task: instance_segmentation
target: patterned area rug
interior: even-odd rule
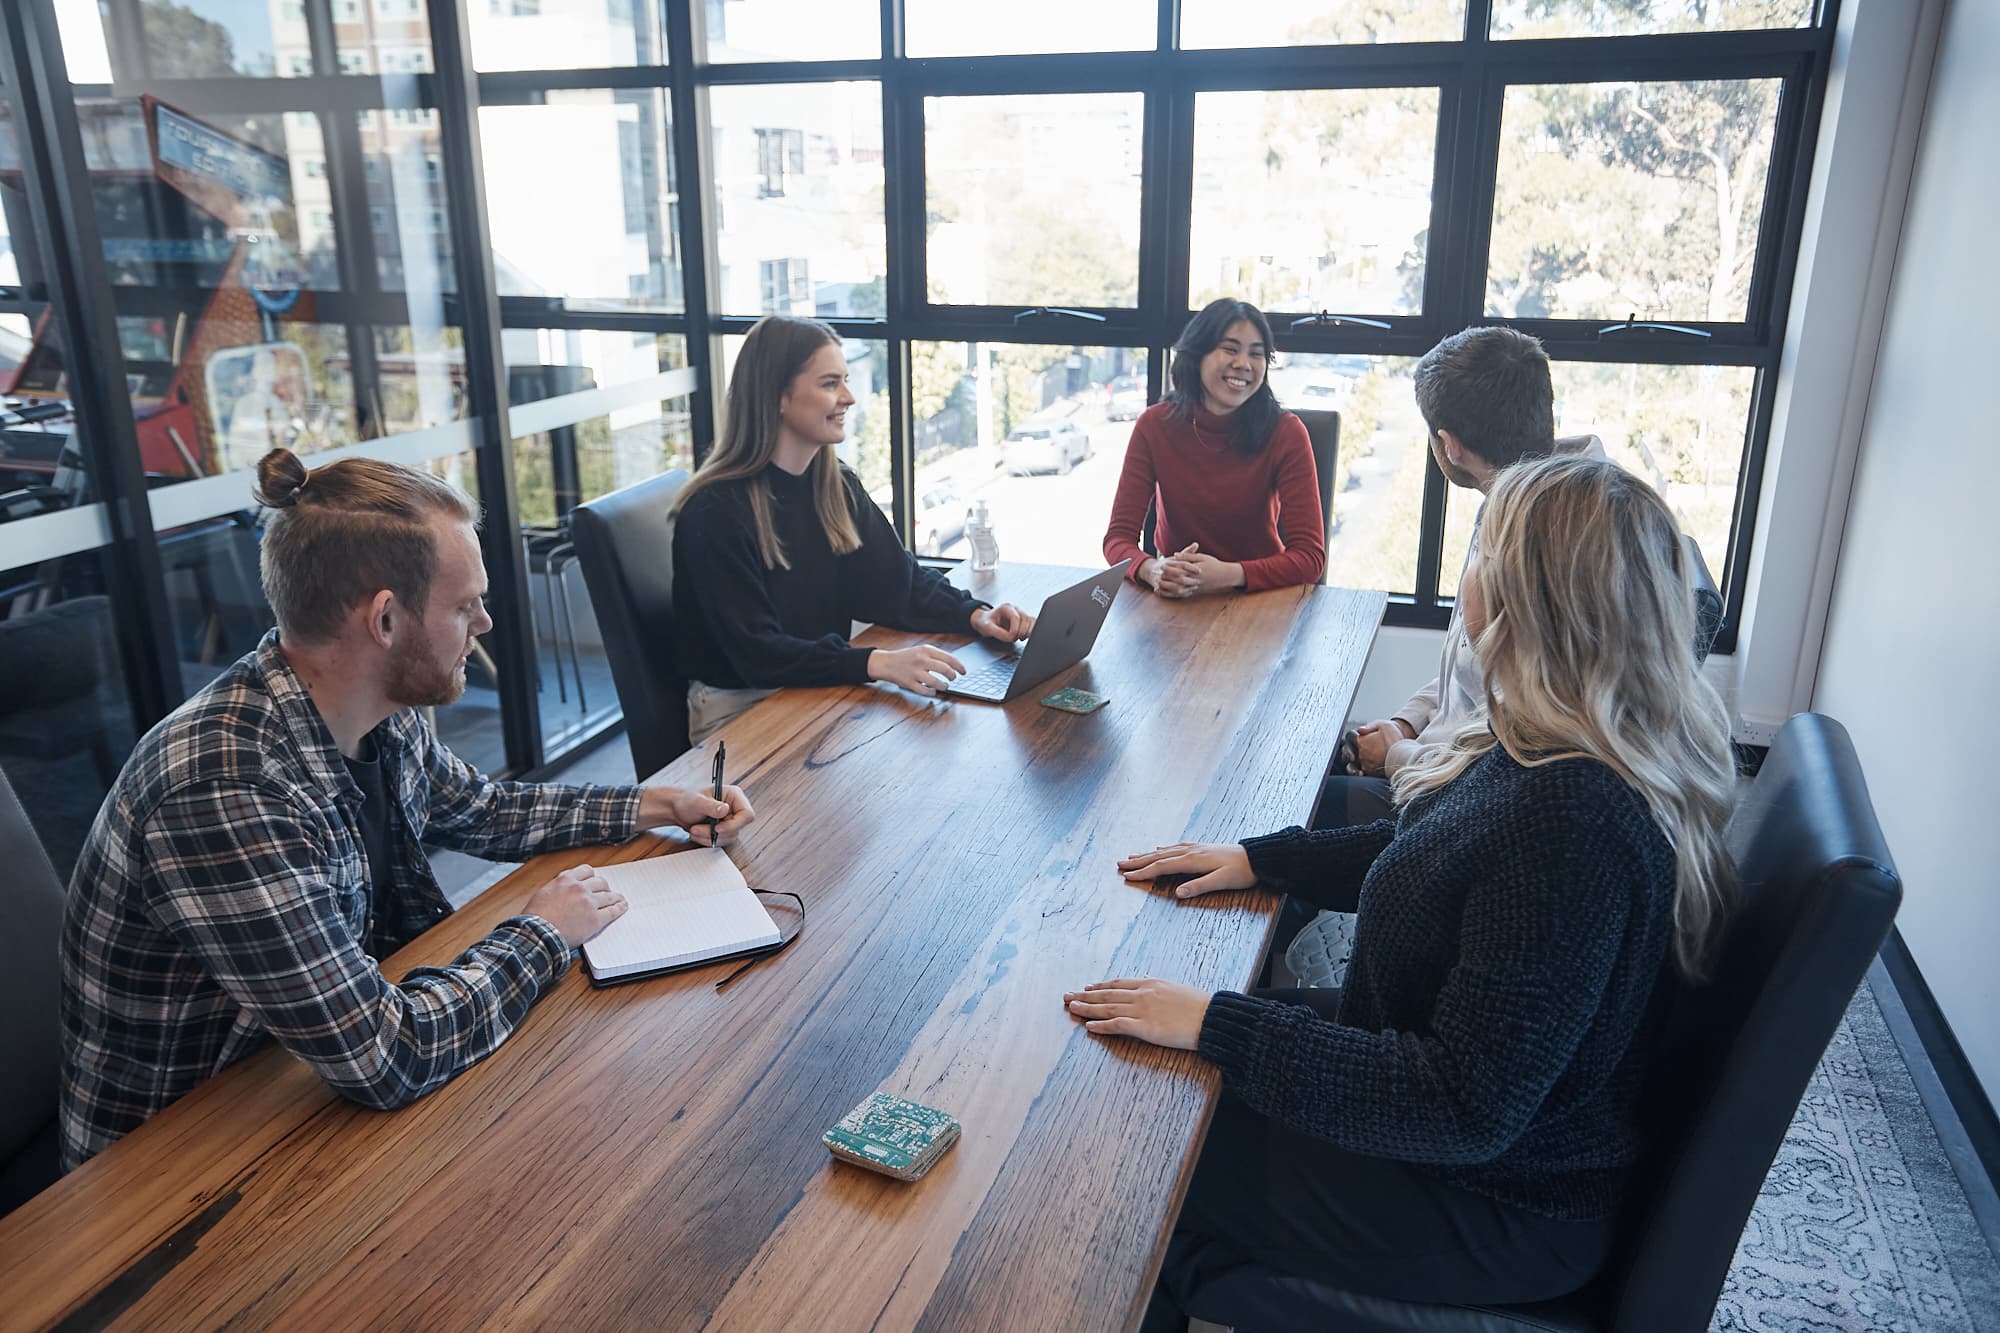
[[[1861,987],[1810,1084],[1745,1232],[1711,1326],[1727,1333],[1820,1330],[1881,1330],[1885,1333],[1986,1333],[2000,1328],[2000,1262],[1979,1229],[1959,1179],[1950,1165],[1870,985]]]
[[[1874,986],[1888,984],[1878,965],[1853,1001],[1810,1084],[1749,1221],[1710,1327],[1724,1333],[2000,1333],[2000,1259],[1982,1232],[1877,1001]],[[1338,985],[1351,947],[1351,917],[1323,912],[1294,942],[1284,961],[1300,985]]]

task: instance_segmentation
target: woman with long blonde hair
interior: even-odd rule
[[[1128,880],[1190,875],[1177,897],[1266,884],[1357,915],[1353,955],[1341,990],[1213,994],[1158,980],[1103,981],[1064,998],[1092,1032],[1196,1050],[1222,1070],[1224,1092],[1145,1326],[1172,1329],[1188,1292],[1246,1258],[1363,1294],[1418,1301],[1519,1303],[1554,1297],[1584,1286],[1601,1266],[1641,1147],[1636,1105],[1669,974],[1702,977],[1730,903],[1732,879],[1722,837],[1734,787],[1726,713],[1693,659],[1693,613],[1676,522],[1652,488],[1605,460],[1563,456],[1509,468],[1491,489],[1478,558],[1461,584],[1461,609],[1485,671],[1486,715],[1408,765],[1397,777],[1398,820],[1315,832],[1293,829],[1231,846],[1180,844],[1119,862]]]
[[[965,669],[955,657],[930,644],[895,650],[855,648],[847,638],[852,621],[868,621],[913,631],[984,635],[1007,643],[1030,634],[1034,618],[1008,604],[992,608],[916,563],[854,473],[835,456],[853,402],[840,338],[823,323],[772,315],[752,326],[734,366],[721,439],[676,500],[673,540],[676,654],[689,686],[690,730],[697,741],[777,687],[889,682],[929,698]]]

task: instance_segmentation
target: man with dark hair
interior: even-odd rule
[[[1549,360],[1538,339],[1505,327],[1472,327],[1447,337],[1421,359],[1415,373],[1415,397],[1427,425],[1432,456],[1449,482],[1484,494],[1502,471],[1518,462],[1556,452],[1603,453],[1594,435],[1554,439],[1553,393]],[[1328,778],[1312,823],[1319,828],[1395,817],[1389,787],[1395,773],[1424,745],[1446,739],[1469,718],[1483,712],[1483,671],[1455,604],[1436,679],[1412,696],[1395,716],[1356,728],[1345,774]],[[1476,521],[1465,565],[1477,558],[1478,530]]]
[[[1506,327],[1474,327],[1445,338],[1420,360],[1414,376],[1416,401],[1428,427],[1433,455],[1448,481],[1484,493],[1496,473],[1519,461],[1549,454],[1554,436],[1552,380],[1547,356],[1537,339]]]
[[[105,800],[73,875],[61,938],[63,1049],[60,1126],[65,1169],[77,1166],[207,1078],[273,1038],[344,1096],[379,1110],[405,1106],[495,1050],[566,970],[573,950],[624,911],[625,903],[587,864],[562,873],[448,966],[418,968],[392,983],[377,962],[450,913],[422,847],[423,840],[497,860],[628,838],[643,828],[674,822],[705,843],[711,817],[726,838],[754,817],[741,791],[728,787],[723,801],[682,788],[536,785],[490,781],[448,752],[418,711],[457,699],[476,637],[490,629],[473,505],[429,474],[370,459],[347,459],[313,471],[280,449],[261,461],[258,500],[272,508],[261,555],[264,588],[280,623],[260,644],[146,735]]]

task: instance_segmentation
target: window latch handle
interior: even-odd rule
[[[1106,321],[1106,317],[1101,314],[1072,308],[1037,306],[1017,312],[1013,317],[1013,322],[1018,323],[1025,319],[1044,316],[1056,316],[1073,318],[1102,323]]]
[[[1625,321],[1604,326],[1597,331],[1600,338],[1607,335],[1642,329],[1679,334],[1701,338],[1710,338],[1714,335],[1709,331],[1685,325],[1664,322],[1636,320],[1636,312],[1630,313]]]
[[[1314,314],[1299,317],[1292,320],[1289,327],[1294,329],[1310,325],[1315,326],[1328,325],[1333,326],[1356,325],[1392,331],[1393,325],[1386,321],[1353,315],[1335,314],[1325,311],[1321,311]]]

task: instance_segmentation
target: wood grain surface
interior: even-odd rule
[[[1171,603],[1126,586],[1090,659],[1006,706],[922,700],[884,686],[784,691],[724,728],[731,770],[760,816],[731,852],[753,886],[800,892],[809,906],[803,938],[717,995],[718,966],[597,991],[573,968],[490,1059],[410,1108],[377,1114],[339,1100],[292,1058],[268,1048],[201,1087],[0,1224],[0,1326],[779,1329],[1126,1329],[1138,1321],[1217,1091],[1214,1071],[1193,1055],[1089,1036],[1061,1008],[1062,991],[1105,977],[1159,975],[1218,990],[1254,981],[1277,899],[1255,891],[1182,903],[1123,884],[1115,857],[1182,838],[1229,841],[1305,819],[1380,619],[1382,596],[1321,587]],[[819,1138],[838,1117],[877,1088],[946,1109],[963,1122],[963,1138],[920,1183],[903,1184],[831,1161]],[[679,835],[647,835],[621,847],[552,854],[530,863],[388,961],[388,975],[451,959],[563,867],[683,852]],[[970,583],[982,597],[1028,605],[1086,572],[1014,565]],[[1086,717],[1042,707],[1039,698],[1067,684],[1109,695],[1109,705]],[[704,785],[711,757],[701,748],[673,762],[658,780]],[[917,637],[875,629],[860,642],[895,647]]]

